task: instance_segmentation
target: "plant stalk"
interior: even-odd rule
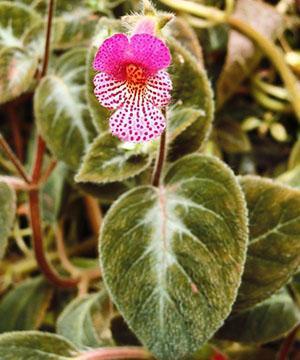
[[[111,360],[134,359],[152,359],[151,355],[147,351],[140,347],[116,347],[114,348],[106,348],[94,349],[90,351],[84,353],[75,359],[77,360]]]
[[[159,149],[157,158],[153,174],[152,181],[152,185],[156,187],[160,186],[161,176],[166,156],[166,130],[164,130],[161,136],[160,141]],[[164,116],[166,113],[166,111],[164,111]]]

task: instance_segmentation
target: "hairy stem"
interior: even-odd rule
[[[147,351],[140,347],[118,347],[120,348],[114,347],[116,348],[106,348],[94,349],[90,351],[84,353],[75,359],[78,360],[112,360],[133,359],[151,359],[150,355]]]
[[[290,352],[296,337],[298,330],[299,332],[300,326],[299,324],[295,329],[293,329],[290,333],[284,340],[279,351],[277,358],[277,360],[288,360]]]
[[[0,132],[0,146],[5,153],[9,159],[14,165],[16,169],[20,175],[28,185],[29,184],[31,183],[31,179],[30,178],[27,174],[26,171],[21,163],[10,147],[9,145],[4,138]]]
[[[160,141],[159,149],[157,158],[153,174],[152,181],[152,185],[156,187],[158,187],[160,185],[161,175],[163,168],[166,155],[166,131],[164,131],[161,136]]]

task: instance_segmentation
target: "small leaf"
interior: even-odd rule
[[[193,121],[191,125],[184,130],[171,145],[171,158],[174,160],[184,155],[198,150],[203,146],[209,135],[211,128],[214,110],[212,90],[205,71],[196,59],[173,38],[168,38],[168,42],[172,55],[172,63],[169,70],[173,82],[172,103],[179,106],[181,110],[186,108],[198,111],[198,115],[197,119]],[[168,119],[169,127],[174,129],[173,121],[178,121],[176,116],[174,120],[171,115]]]
[[[116,305],[136,335],[159,360],[181,359],[185,356],[189,356],[211,337],[228,315],[236,295],[243,269],[247,240],[247,226],[246,207],[241,190],[231,170],[223,163],[215,158],[197,155],[190,155],[175,162],[166,174],[165,185],[158,188],[147,186],[137,187],[123,195],[110,209],[104,222],[100,238],[100,257],[104,279]]]
[[[34,359],[45,360],[60,360],[73,359],[77,352],[77,350],[69,341],[62,337],[57,335],[43,332],[33,331],[22,331],[20,332],[10,332],[0,335],[0,348],[1,360],[9,360],[13,359],[22,360]]]
[[[88,347],[100,347],[108,344],[112,345],[111,334],[109,329],[110,323],[110,301],[105,291],[94,294],[90,294],[72,301],[64,310],[58,319],[57,324],[57,333],[68,339],[81,350]]]
[[[287,291],[282,290],[261,303],[250,309],[229,317],[217,334],[217,337],[226,340],[249,343],[264,343],[272,341],[283,336],[294,328],[300,322],[300,311]]]
[[[42,277],[39,277],[27,280],[18,285],[6,294],[0,302],[0,333],[16,330],[32,330],[36,329],[40,326],[52,295],[52,290]]]
[[[53,72],[44,78],[40,83],[35,94],[34,103],[35,114],[37,121],[37,125],[49,148],[58,159],[64,162],[74,170],[79,166],[80,159],[93,137],[94,131],[84,95],[85,83],[85,67],[86,49],[77,48],[66,53],[60,58]]]
[[[17,97],[28,90],[32,84],[34,77],[37,70],[38,62],[37,56],[26,51],[15,47],[3,47],[0,52],[0,104],[10,101]]]
[[[218,143],[224,151],[230,154],[241,153],[245,153],[251,151],[251,145],[248,137],[246,133],[242,129],[240,124],[236,121],[227,119],[223,119],[216,127],[215,130]]]
[[[227,55],[225,64],[217,84],[217,98],[218,106],[221,107],[236,91],[242,82],[257,66],[261,58],[261,54],[250,39],[234,30],[230,30],[229,37]],[[244,21],[264,36],[270,39],[275,39],[282,30],[284,22],[282,15],[276,9],[276,8],[258,0],[238,0],[236,3],[236,8],[233,16],[238,19]]]
[[[16,200],[14,191],[4,182],[0,182],[0,261],[4,255],[7,244],[7,240],[11,230],[15,216],[16,206]]]
[[[285,186],[267,179],[254,176],[247,176],[239,178],[245,194],[249,213],[250,238],[245,269],[235,308],[237,310],[248,308],[267,298],[287,283],[289,279],[297,270],[300,264],[300,191]]]
[[[278,177],[277,180],[282,183],[290,186],[296,188],[300,189],[300,164],[288,171],[285,172]]]
[[[101,183],[121,181],[127,178],[137,175],[150,166],[152,158],[148,153],[147,148],[147,144],[127,144],[131,146],[128,150],[125,143],[108,133],[104,133],[96,138],[92,144],[84,158],[81,166],[75,180],[79,182],[86,182]]]
[[[291,170],[298,165],[300,165],[300,140],[298,139],[294,144],[291,151],[288,162],[288,169]]]

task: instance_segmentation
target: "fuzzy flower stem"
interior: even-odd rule
[[[166,156],[166,148],[167,144],[166,139],[166,130],[164,130],[160,138],[160,142],[158,154],[152,179],[152,185],[156,187],[160,186],[161,175],[163,168]],[[166,111],[164,108],[163,113],[165,117],[166,115]]]
[[[90,351],[84,353],[75,359],[77,360],[111,360],[134,359],[151,359],[150,355],[147,351],[140,347],[116,347],[114,348],[106,348],[94,349]]]

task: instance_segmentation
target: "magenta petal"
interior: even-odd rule
[[[93,65],[94,69],[98,71],[102,71],[112,75],[119,79],[123,72],[122,65],[126,58],[129,50],[129,42],[127,36],[123,34],[116,34],[105,40],[98,50],[94,59]]]
[[[154,106],[150,102],[146,102],[140,107],[136,107],[133,102],[129,106],[124,106],[115,112],[110,119],[110,126],[112,133],[120,139],[124,141],[134,142],[135,143],[146,142],[154,139],[161,135],[166,126],[165,119],[160,110]]]
[[[151,102],[155,106],[159,107],[163,107],[169,104],[171,97],[170,91],[172,90],[172,83],[168,73],[165,71],[159,71],[157,74],[149,78],[147,82],[147,89],[145,98]]]
[[[115,80],[112,76],[102,72],[97,74],[94,78],[94,86],[95,84],[94,93],[98,100],[101,105],[110,109],[116,109],[122,105],[126,100],[128,98],[129,94],[127,90],[127,85],[125,81],[119,81]]]
[[[143,66],[149,73],[149,75],[153,75],[159,70],[166,68],[170,65],[171,59],[170,51],[163,41],[154,36],[147,34],[136,34],[130,38],[130,47],[132,60],[134,60],[134,63]]]

